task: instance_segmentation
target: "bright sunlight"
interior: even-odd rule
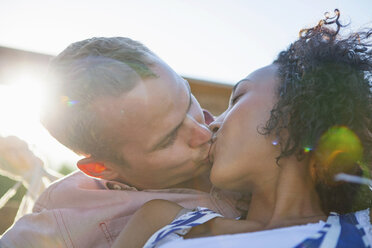
[[[56,169],[63,163],[73,166],[74,161],[79,157],[53,139],[39,121],[39,116],[44,94],[44,85],[42,77],[30,71],[23,71],[5,78],[4,84],[0,85],[0,113],[1,117],[0,126],[0,135],[4,136],[15,135],[26,141],[32,150],[46,162],[49,167]]]

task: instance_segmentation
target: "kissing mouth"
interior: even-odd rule
[[[213,154],[216,138],[216,133],[213,133],[213,135],[210,141],[211,144],[209,150],[208,155],[209,163],[212,165],[214,161],[214,152]]]

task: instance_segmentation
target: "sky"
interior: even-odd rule
[[[95,36],[124,36],[140,41],[151,49],[182,75],[232,84],[244,77],[253,70],[272,62],[278,52],[286,48],[290,42],[295,40],[301,28],[314,26],[326,11],[332,12],[336,8],[340,8],[342,20],[346,23],[351,21],[351,27],[359,27],[364,24],[372,23],[372,0],[314,0],[310,1],[298,0],[269,0],[261,1],[239,0],[108,0],[104,1],[94,0],[2,0],[0,4],[0,45],[18,48],[55,55],[62,51],[70,43]]]
[[[271,63],[280,51],[284,49],[297,38],[300,29],[316,25],[319,20],[323,18],[326,11],[332,12],[337,7],[341,12],[341,23],[350,23],[349,29],[354,30],[372,23],[372,0],[314,0],[310,1],[294,0],[270,0],[260,1],[238,0],[108,0],[104,1],[90,0],[2,0],[0,4],[0,46],[16,48],[53,55],[57,54],[73,42],[96,36],[124,36],[140,41],[151,49],[170,65],[175,71],[184,76],[224,83],[233,84],[246,76],[254,70]],[[4,119],[0,122],[0,135],[15,134],[27,141],[42,154],[47,154],[52,167],[65,162],[73,165],[77,158],[50,138],[38,122],[38,101],[41,91],[36,91],[36,80],[25,74],[27,87],[15,83],[13,88],[0,88],[0,112]],[[24,94],[18,94],[21,88]]]

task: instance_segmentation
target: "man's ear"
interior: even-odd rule
[[[84,173],[89,176],[108,180],[113,180],[118,178],[118,173],[111,168],[106,166],[105,165],[104,163],[93,158],[89,157],[81,159],[77,163],[77,167]]]

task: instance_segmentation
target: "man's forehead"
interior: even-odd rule
[[[145,80],[139,83],[135,88],[119,97],[104,101],[104,104],[97,104],[97,107],[101,109],[100,112],[107,116],[108,125],[114,130],[120,129],[123,135],[130,141],[138,139],[137,135],[148,135],[142,138],[148,142],[151,142],[151,139],[156,139],[157,136],[162,135],[177,122],[182,119],[180,111],[185,111],[183,106],[188,104],[190,94],[186,84],[179,78],[160,74],[158,78]]]

